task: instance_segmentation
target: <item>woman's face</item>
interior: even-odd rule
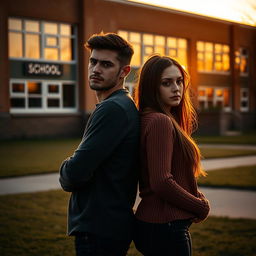
[[[161,77],[161,82],[159,90],[160,95],[160,99],[164,105],[166,109],[166,110],[170,111],[172,107],[175,107],[179,105],[182,99],[184,87],[184,80],[181,72],[177,66],[175,65],[171,65],[164,70]]]

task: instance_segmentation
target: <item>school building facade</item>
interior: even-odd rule
[[[193,93],[193,101],[198,112],[199,120],[198,134],[229,134],[235,132],[245,132],[256,128],[256,27],[248,26],[206,17],[131,2],[123,0],[40,0],[36,1],[28,0],[10,0],[0,2],[0,125],[0,139],[40,137],[58,137],[81,136],[88,116],[94,109],[96,102],[95,93],[88,87],[87,70],[89,53],[84,49],[84,43],[92,34],[102,32],[116,32],[131,42],[134,47],[135,53],[131,63],[132,70],[126,80],[126,86],[132,92],[136,81],[139,68],[150,55],[157,53],[170,56],[178,59],[190,74]]]

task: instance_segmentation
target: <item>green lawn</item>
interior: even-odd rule
[[[226,187],[242,189],[249,189],[256,190],[256,165],[252,166],[245,166],[234,168],[232,168],[220,169],[207,172],[207,176],[205,177],[200,177],[198,181],[199,186],[200,185],[206,186],[221,187]]]
[[[61,163],[64,159],[71,155],[76,148],[80,144],[80,139],[52,140],[48,139],[46,140],[39,140],[17,141],[5,141],[1,142],[0,147],[0,162],[1,160],[0,169],[0,177],[13,176],[42,173],[53,172],[58,171]]]
[[[234,136],[194,136],[194,140],[195,139],[197,143],[204,144],[246,144],[255,145],[256,143],[256,130],[254,131],[247,132],[245,133],[240,135]]]
[[[79,144],[81,139],[49,140],[51,139],[44,140],[1,141],[0,146],[0,177],[7,177],[52,172],[58,171],[61,163],[66,157],[70,156]],[[205,158],[228,157],[240,155],[247,155],[256,154],[256,150],[224,149],[202,148],[202,154]]]
[[[66,211],[69,194],[58,190],[54,191],[14,195],[0,196],[0,256],[11,256],[15,255],[24,256],[33,256],[37,255],[44,256],[74,256],[73,247],[73,238],[65,236],[66,228]],[[193,242],[194,256],[255,256],[256,248],[256,220],[217,218],[211,217],[202,223],[192,225],[191,231]],[[141,256],[132,244],[128,254],[130,256]]]
[[[218,148],[205,147],[201,148],[201,153],[203,157],[203,158],[207,159],[212,158],[219,158],[228,157],[243,156],[252,155],[256,155],[256,150],[246,149],[230,149]]]

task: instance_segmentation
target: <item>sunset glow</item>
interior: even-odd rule
[[[126,1],[148,4],[155,6],[160,7],[182,11],[211,17],[226,20],[240,23],[253,26],[256,26],[256,0],[128,0]]]

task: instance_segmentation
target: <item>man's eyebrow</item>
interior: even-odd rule
[[[112,61],[108,60],[97,60],[101,63],[106,64],[111,64],[109,63],[114,64]]]
[[[91,57],[90,56],[90,60],[96,61],[102,63],[110,63],[115,64],[111,61],[109,60],[99,59],[98,59]]]

